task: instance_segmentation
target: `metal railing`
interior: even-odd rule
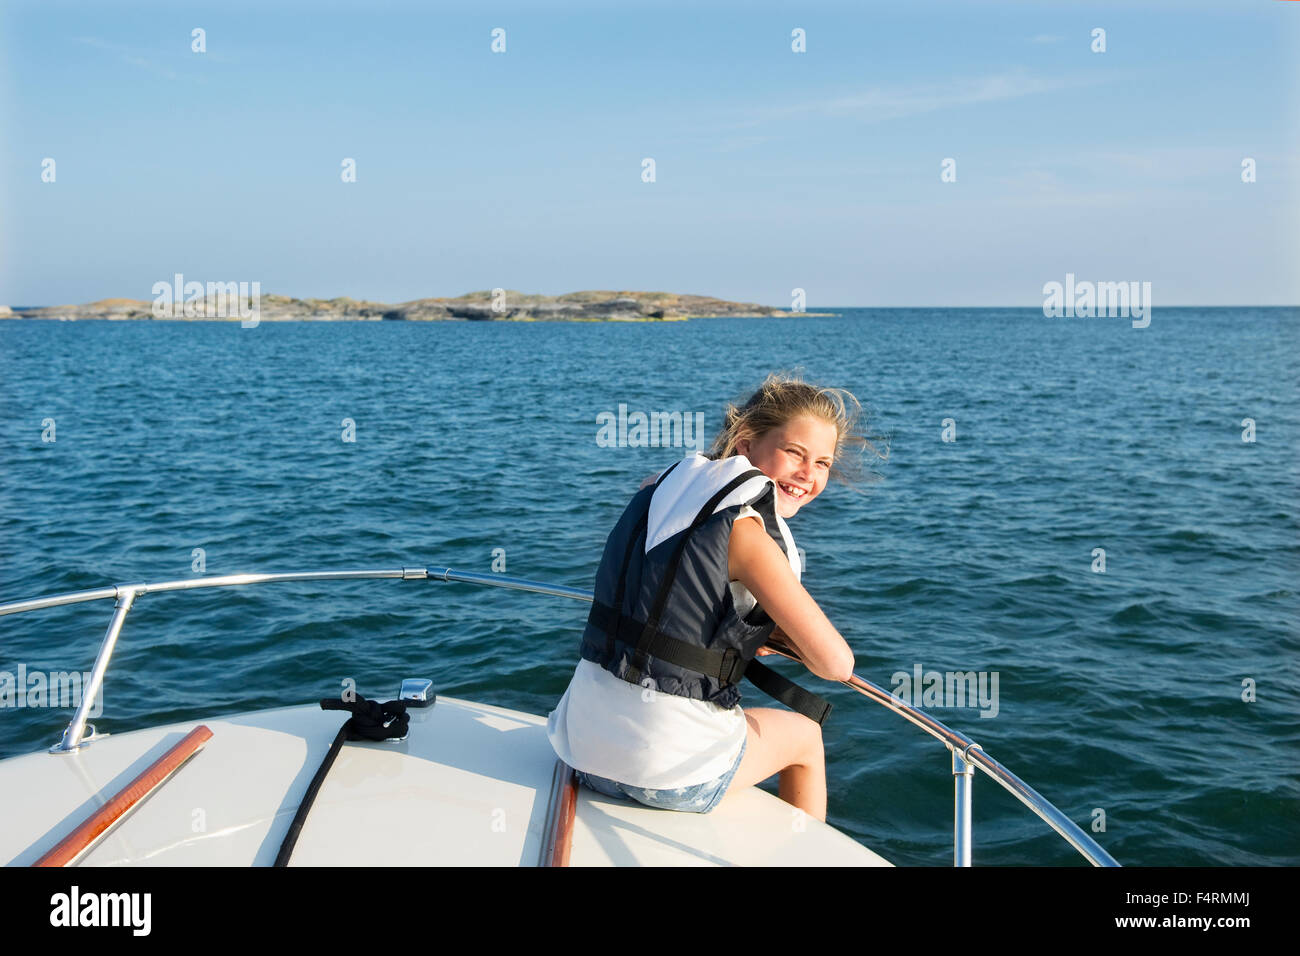
[[[143,594],[265,583],[364,579],[437,580],[523,590],[592,602],[595,596],[588,590],[536,582],[501,574],[458,571],[447,568],[401,568],[396,569],[276,573],[247,573],[153,583],[137,582],[0,604],[0,616],[96,600],[115,599],[115,609],[79,705],[59,744],[50,748],[50,753],[74,753],[91,738],[85,738],[87,718],[100,689],[111,657],[126,618],[137,597]],[[896,713],[939,740],[951,751],[954,777],[954,866],[971,866],[971,797],[975,768],[980,769],[1032,811],[1096,867],[1120,865],[1083,830],[1034,789],[982,750],[979,744],[871,682],[854,675],[842,684]],[[775,653],[803,663],[789,647],[773,644],[767,646]]]

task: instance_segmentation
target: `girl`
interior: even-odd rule
[[[630,799],[652,807],[708,813],[728,791],[746,788],[780,772],[779,796],[823,822],[827,803],[821,723],[830,706],[752,661],[770,638],[786,642],[815,675],[834,682],[848,679],[855,663],[851,649],[800,583],[801,564],[786,522],[822,492],[848,446],[871,446],[854,431],[857,415],[846,410],[844,395],[861,411],[852,394],[771,375],[743,406],[728,405],[725,425],[707,456],[696,453],[643,484],[607,540],[577,669],[561,701],[548,718],[548,736],[559,757],[576,770],[579,782],[605,795]],[[740,708],[738,682],[743,674],[796,709]]]

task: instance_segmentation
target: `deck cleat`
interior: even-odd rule
[[[402,681],[398,699],[406,703],[408,707],[426,707],[433,706],[436,701],[436,694],[433,690],[433,684],[430,679],[420,678],[407,678]]]

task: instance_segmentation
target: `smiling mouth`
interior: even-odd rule
[[[797,501],[802,499],[807,496],[807,490],[778,481],[776,485],[788,496]]]

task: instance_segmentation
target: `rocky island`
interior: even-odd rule
[[[610,291],[581,291],[558,296],[527,294],[510,290],[477,291],[454,298],[426,298],[393,305],[345,298],[301,299],[272,294],[257,296],[260,321],[429,321],[456,320],[503,321],[666,321],[713,317],[779,317],[835,314],[788,311],[750,303],[740,303],[704,296],[656,292]],[[174,311],[155,314],[154,301],[113,298],[80,305],[16,308],[0,306],[0,318],[93,319],[125,320],[240,321],[239,309],[210,294],[206,299],[176,303]],[[249,300],[242,300],[246,310]]]

